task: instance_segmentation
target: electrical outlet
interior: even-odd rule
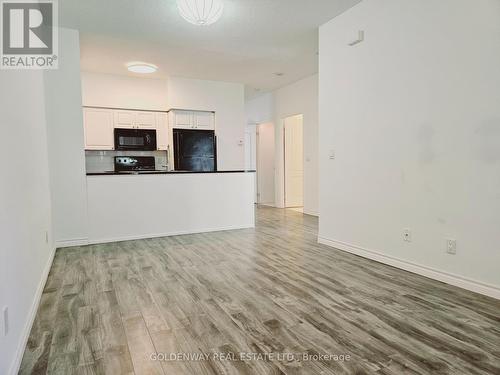
[[[403,231],[403,240],[407,242],[412,242],[412,234],[411,229],[407,228],[406,227]]]
[[[331,149],[333,150],[330,150],[329,157],[330,160],[334,160],[336,157],[336,155],[335,150]]]
[[[454,239],[447,239],[446,244],[446,250],[448,254],[456,254],[457,246],[457,241]]]
[[[9,331],[9,322],[8,311],[8,307],[4,307],[2,316],[3,318],[3,335],[6,337]]]

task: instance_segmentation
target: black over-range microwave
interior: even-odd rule
[[[152,151],[157,149],[156,130],[140,129],[133,129],[115,128],[114,132],[115,150],[127,150],[148,151]]]

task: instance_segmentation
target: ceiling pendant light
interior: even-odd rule
[[[177,5],[180,15],[187,21],[195,25],[203,26],[215,23],[221,16],[223,11],[224,5],[222,0],[177,0]]]

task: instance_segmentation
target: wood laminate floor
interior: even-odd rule
[[[287,374],[500,374],[500,301],[482,296],[324,246],[317,243],[317,219],[289,210],[258,208],[256,229],[189,235],[79,247],[58,250],[45,288],[24,356],[20,373],[26,374]],[[199,360],[169,361],[151,360],[172,353],[183,353]]]

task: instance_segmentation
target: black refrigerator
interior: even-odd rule
[[[195,130],[173,129],[174,157],[174,169],[181,171],[217,171],[217,166],[216,138],[213,130]]]

